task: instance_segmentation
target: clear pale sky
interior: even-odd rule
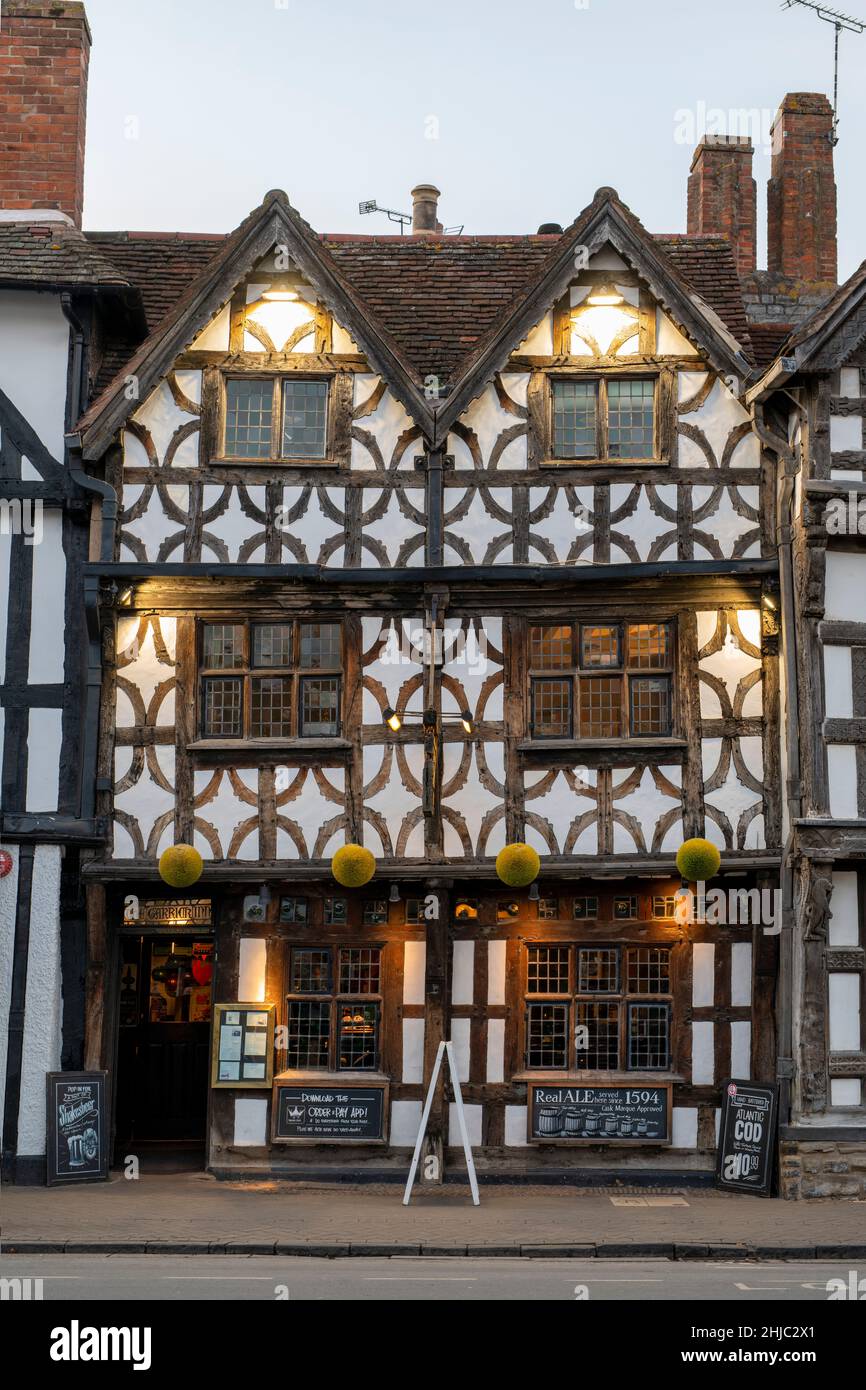
[[[366,198],[409,212],[415,183],[434,181],[442,191],[440,218],[475,234],[534,232],[541,221],[569,222],[601,184],[613,185],[651,232],[685,231],[686,179],[701,113],[725,112],[724,128],[756,138],[755,175],[758,182],[759,265],[764,265],[768,126],[786,91],[832,91],[833,28],[804,7],[783,10],[776,0],[380,0],[85,0],[93,32],[88,121],[85,227],[228,232],[274,187],[282,187],[317,231],[396,233],[383,216],[359,217],[357,203]],[[866,257],[866,34],[842,36],[837,164],[841,279]],[[838,0],[845,11],[866,20],[866,0]]]

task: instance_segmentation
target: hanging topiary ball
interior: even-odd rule
[[[718,871],[721,863],[721,856],[717,847],[704,838],[692,838],[683,843],[677,853],[676,860],[677,867],[683,879],[692,882],[705,882],[714,877]]]
[[[173,888],[187,888],[197,882],[203,871],[203,859],[196,848],[179,842],[164,850],[159,860],[159,873],[164,882]]]
[[[331,868],[334,878],[341,886],[349,888],[363,886],[373,878],[376,868],[376,860],[371,851],[360,845],[348,844],[337,850],[332,859]]]
[[[507,886],[516,888],[528,886],[538,875],[540,868],[540,859],[538,853],[529,845],[521,842],[508,845],[499,852],[496,859],[496,873]]]

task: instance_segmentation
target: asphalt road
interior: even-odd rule
[[[829,1278],[850,1279],[850,1262],[758,1263],[540,1259],[399,1257],[384,1259],[345,1258],[341,1259],[209,1256],[100,1256],[45,1255],[0,1257],[0,1277],[41,1279],[45,1301],[138,1300],[271,1301],[279,1298],[305,1301],[573,1301],[581,1299],[616,1301],[673,1301],[687,1299],[744,1303],[827,1301]]]

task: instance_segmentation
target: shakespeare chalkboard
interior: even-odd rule
[[[67,1072],[47,1074],[47,1186],[68,1182],[102,1181],[108,1179],[108,1136],[106,1122],[106,1072],[80,1073]]]
[[[724,1089],[718,1144],[716,1182],[718,1187],[769,1196],[772,1186],[778,1089],[774,1084],[761,1085],[732,1079]]]
[[[532,1082],[529,1086],[529,1141],[555,1143],[576,1141],[667,1144],[671,1143],[670,1122],[671,1089],[669,1085],[631,1085],[585,1086],[575,1082],[562,1085]]]
[[[273,1142],[383,1142],[388,1086],[384,1083],[363,1086],[345,1086],[331,1084],[284,1082],[278,1078],[275,1084]]]

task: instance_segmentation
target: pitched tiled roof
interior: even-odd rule
[[[849,298],[858,294],[866,282],[866,260],[864,260],[848,279],[811,315],[800,323],[786,341],[785,345],[787,350],[792,350],[806,342],[830,324],[838,312],[843,309]]]
[[[749,329],[756,365],[762,370],[773,362],[792,330],[792,324],[768,323],[750,323]]]
[[[106,256],[72,225],[61,221],[14,221],[0,223],[0,284],[61,288],[94,285],[128,287],[129,281],[113,259]]]
[[[560,240],[559,236],[364,237],[323,234],[320,239],[346,280],[380,320],[414,366],[421,381],[430,373],[449,381],[457,365],[523,292]],[[87,240],[140,290],[149,332],[153,331],[225,243],[224,236],[115,232],[87,234]],[[704,299],[748,352],[749,332],[730,244],[723,238],[663,235],[654,238],[685,281]],[[98,385],[103,386],[135,350],[137,342],[114,343],[106,355]]]

